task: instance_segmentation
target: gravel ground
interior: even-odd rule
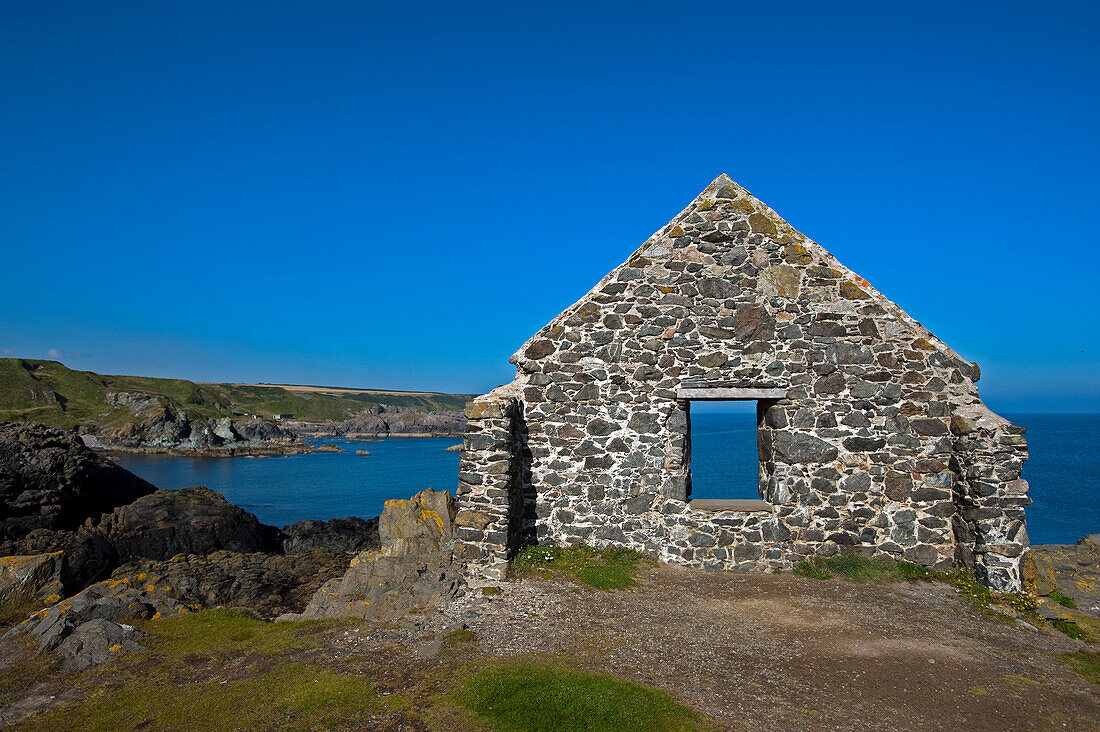
[[[1055,661],[1054,655],[1087,647],[1062,635],[986,619],[955,600],[953,588],[938,584],[856,585],[840,581],[818,581],[783,575],[745,574],[659,566],[641,572],[639,588],[605,593],[561,579],[532,578],[499,583],[500,593],[486,598],[476,586],[444,613],[425,615],[404,629],[376,631],[374,641],[387,644],[403,636],[414,650],[432,654],[425,640],[464,625],[477,634],[481,651],[490,655],[559,654],[593,670],[607,672],[663,689],[730,730],[983,730],[1100,729],[1100,689]]]

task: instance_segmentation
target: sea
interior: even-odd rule
[[[427,487],[455,491],[460,454],[444,450],[460,441],[452,438],[389,438],[366,442],[324,437],[318,442],[339,447],[342,451],[271,457],[194,458],[156,455],[133,455],[118,463],[162,489],[201,485],[220,491],[230,501],[248,509],[264,522],[281,527],[299,520],[378,516],[388,498],[406,498]],[[1100,481],[1097,461],[1100,456],[1100,415],[1022,414],[1004,416],[1027,429],[1030,457],[1022,476],[1029,481],[1033,505],[1027,509],[1028,532],[1033,544],[1073,543],[1087,534],[1100,532]],[[692,496],[696,498],[758,498],[755,415],[750,412],[692,412]],[[356,455],[355,450],[368,450],[371,455]]]

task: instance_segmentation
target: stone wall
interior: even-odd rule
[[[993,587],[1018,587],[1018,558],[1027,545],[1023,513],[1027,484],[1018,478],[1027,450],[1020,431],[984,408],[976,392],[977,370],[860,278],[725,176],[719,177],[681,213],[584,297],[536,334],[511,360],[517,365],[516,381],[470,403],[459,487],[459,551],[472,570],[496,575],[522,541],[630,546],[666,561],[733,569],[789,568],[801,558],[848,548],[873,556],[902,558],[929,567],[971,563]],[[771,507],[763,511],[702,511],[690,504],[690,405],[682,390],[694,388],[763,388],[778,396],[759,402],[760,495]]]

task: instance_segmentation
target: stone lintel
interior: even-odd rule
[[[757,499],[693,499],[688,502],[689,509],[704,511],[731,511],[754,512],[774,512],[774,506],[766,501]]]
[[[678,388],[676,398],[686,400],[745,400],[778,399],[786,398],[787,390],[776,388],[745,388],[718,387],[714,388]]]

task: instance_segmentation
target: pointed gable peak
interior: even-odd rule
[[[721,173],[695,198],[689,208],[706,200],[713,202],[717,200],[748,199],[756,200],[749,191],[732,179],[726,173]],[[765,205],[761,202],[757,202],[761,207]]]

